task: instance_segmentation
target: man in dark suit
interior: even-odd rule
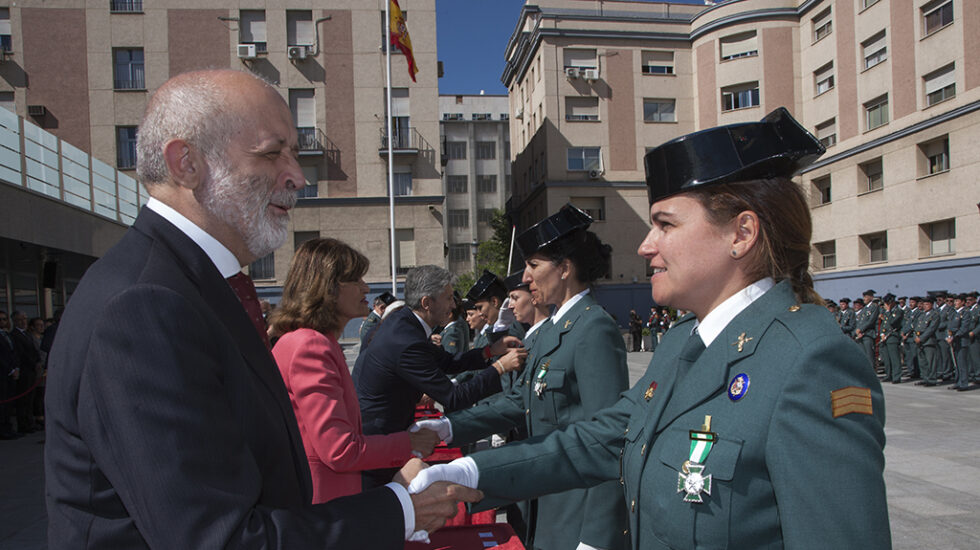
[[[6,400],[15,395],[16,381],[20,373],[14,347],[14,342],[9,332],[11,326],[8,314],[4,311],[0,311],[0,440],[16,439],[21,436],[14,431],[10,421],[13,411],[13,406]]]
[[[224,70],[187,73],[165,82],[150,99],[139,133],[137,174],[152,197],[122,240],[88,270],[66,310],[51,355],[51,374],[48,385],[45,467],[49,548],[234,548],[293,549],[402,548],[404,539],[414,530],[438,528],[454,511],[458,500],[478,497],[457,486],[446,486],[431,494],[408,496],[401,483],[313,506],[309,467],[287,393],[266,342],[257,295],[240,268],[278,248],[287,236],[288,213],[304,180],[297,158],[297,134],[288,108],[278,91],[248,73]]]
[[[491,345],[455,355],[429,342],[432,329],[445,323],[455,305],[452,286],[452,275],[445,269],[435,266],[420,266],[408,272],[405,283],[406,307],[394,313],[381,324],[370,346],[358,358],[354,369],[360,374],[355,381],[361,408],[363,430],[366,435],[387,434],[406,430],[413,423],[415,407],[423,393],[442,404],[447,413],[470,406],[482,398],[501,391],[501,376],[515,365],[520,367],[526,352],[518,347],[521,341],[508,335]],[[387,469],[365,472],[364,487],[375,486],[392,475]],[[446,376],[468,370],[478,371],[471,379],[454,385]],[[519,354],[521,361],[490,361],[491,357],[506,353]]]
[[[16,413],[18,433],[23,434],[31,433],[39,429],[35,421],[33,409],[34,395],[38,379],[42,366],[41,357],[38,349],[34,344],[32,336],[27,333],[28,317],[23,311],[15,311],[10,315],[14,326],[9,332],[14,344],[14,349],[20,368],[20,374],[16,386],[16,394],[21,396],[16,401],[14,405]]]

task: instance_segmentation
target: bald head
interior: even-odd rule
[[[171,140],[180,139],[195,147],[208,159],[218,158],[233,135],[247,126],[256,107],[263,105],[268,108],[268,100],[277,101],[285,107],[281,97],[269,84],[252,74],[233,70],[206,70],[180,74],[168,80],[151,97],[138,130],[137,159],[137,177],[148,188],[168,180],[168,171],[164,156],[164,146]]]

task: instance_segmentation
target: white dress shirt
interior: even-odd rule
[[[734,318],[752,303],[773,287],[775,283],[772,278],[767,277],[749,285],[724,301],[707,314],[701,322],[696,322],[694,329],[698,332],[705,346],[708,347]]]

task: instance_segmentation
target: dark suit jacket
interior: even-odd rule
[[[482,348],[474,349],[457,357],[429,341],[421,324],[410,308],[403,308],[393,314],[382,323],[368,348],[358,357],[355,369],[359,374],[355,381],[361,409],[364,434],[387,434],[407,429],[413,423],[415,406],[424,393],[443,405],[447,412],[468,407],[483,397],[501,391],[500,377],[493,367],[485,367],[469,381],[455,385],[445,375],[478,368],[485,363]]]
[[[21,369],[17,387],[25,389],[34,384],[37,378],[37,372],[36,367],[41,362],[40,355],[30,335],[14,327],[9,333],[14,343],[14,351]]]
[[[310,475],[293,411],[273,358],[258,337],[238,299],[202,250],[169,222],[145,208],[121,241],[87,271],[67,309],[51,354],[52,369],[47,389],[45,465],[49,548],[291,548],[403,548],[404,520],[396,495],[386,488],[313,506]]]

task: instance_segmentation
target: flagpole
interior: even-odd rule
[[[511,273],[512,260],[513,256],[514,246],[516,231],[516,225],[512,225],[512,233],[510,247],[508,262],[505,277]]]
[[[385,0],[386,54],[386,97],[387,107],[386,111],[388,167],[389,219],[390,229],[390,249],[392,294],[397,296],[397,284],[395,227],[394,212],[393,160],[392,107],[391,66],[391,45],[390,10],[391,0]]]

